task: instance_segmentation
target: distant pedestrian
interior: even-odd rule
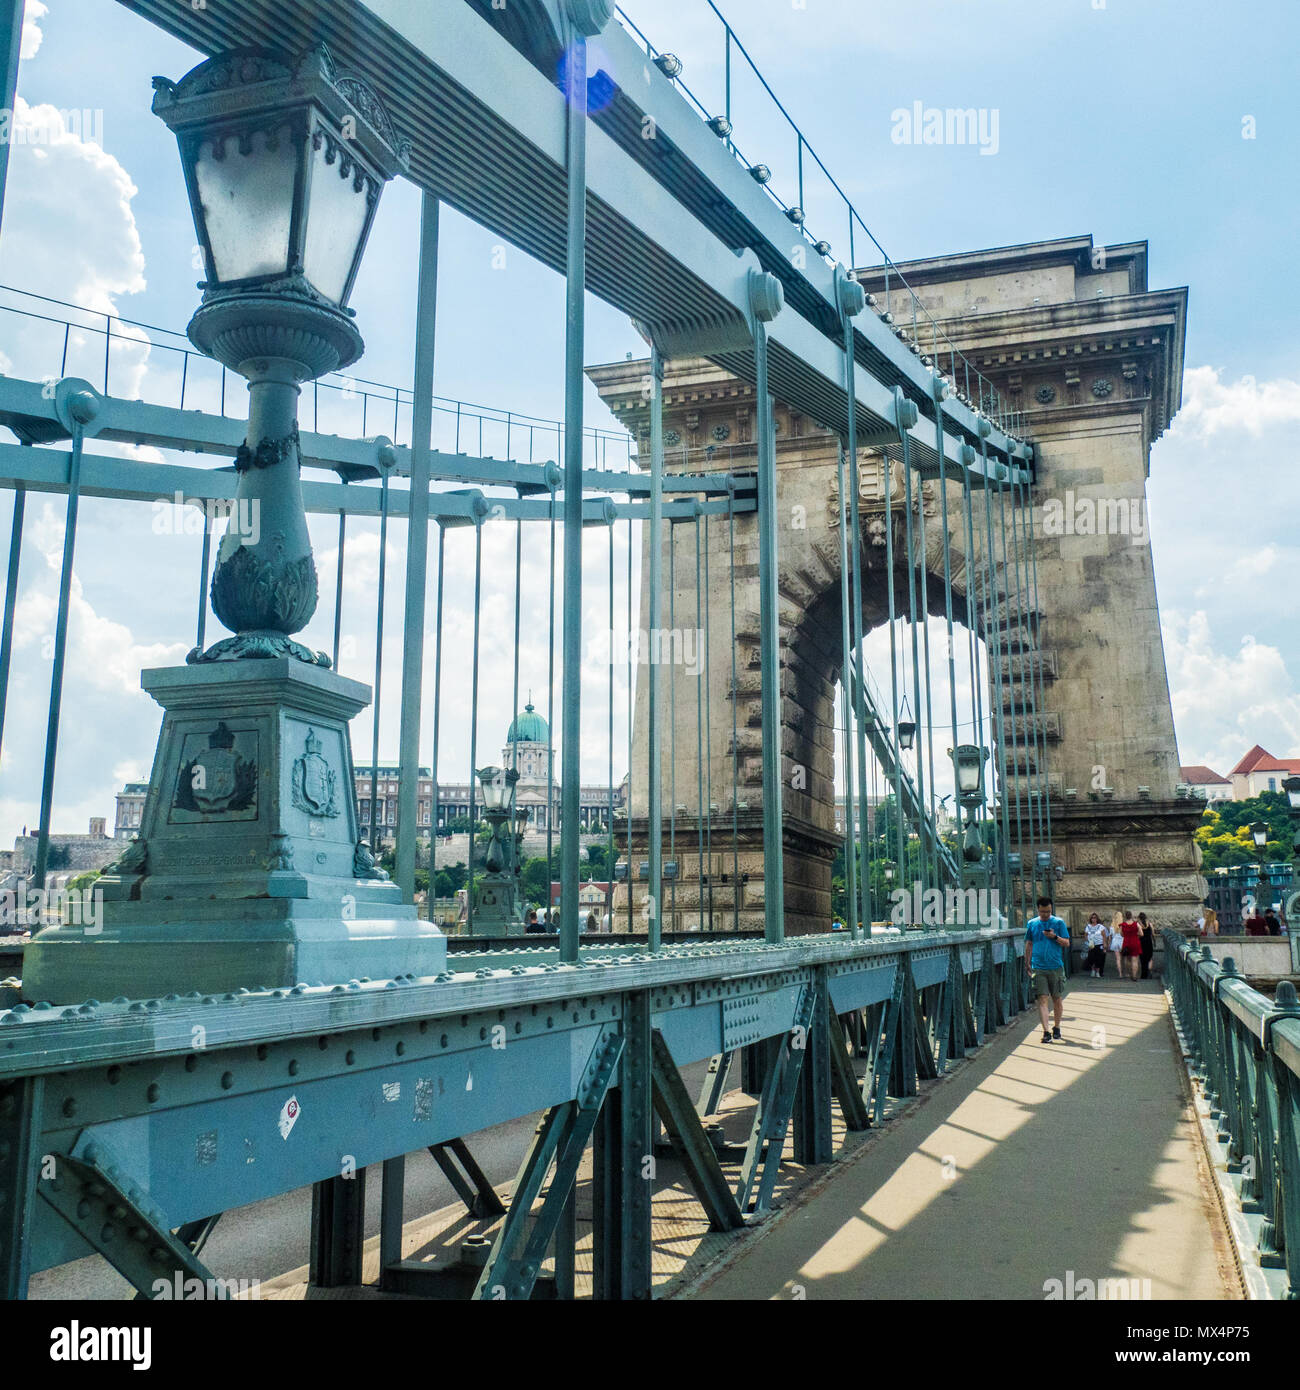
[[[538,913],[536,908],[528,908],[525,920],[525,932],[530,934],[543,932],[544,928],[538,919]]]
[[[1061,1038],[1061,1024],[1063,1011],[1065,956],[1069,949],[1069,931],[1065,922],[1053,914],[1052,899],[1041,896],[1037,902],[1040,915],[1027,921],[1025,937],[1025,964],[1030,976],[1031,988],[1036,998],[1042,1030],[1041,1042],[1050,1043]],[[1050,1029],[1048,1025],[1048,1004],[1050,996],[1054,1020]]]
[[[588,913],[585,923],[584,931],[588,933],[595,933],[598,928],[597,916],[593,910]]]
[[[1098,913],[1092,912],[1085,929],[1086,944],[1088,949],[1086,963],[1092,978],[1099,979],[1104,977],[1106,950],[1109,934]]]
[[[1265,911],[1264,920],[1268,934],[1274,936],[1280,936],[1282,933],[1281,924],[1272,906]]]
[[[1244,933],[1249,936],[1263,936],[1268,934],[1267,927],[1264,917],[1259,914],[1257,910],[1253,910],[1244,920]]]
[[[1141,938],[1141,979],[1149,979],[1150,963],[1153,957],[1155,946],[1153,929],[1144,912],[1139,912],[1138,921],[1142,929]]]
[[[1138,979],[1141,960],[1142,929],[1140,924],[1134,919],[1130,910],[1125,909],[1118,928],[1122,943],[1120,950],[1121,961],[1129,963],[1129,976],[1136,983]],[[1125,972],[1121,967],[1121,979]]]
[[[1122,981],[1125,974],[1122,955],[1123,935],[1120,927],[1124,916],[1124,912],[1117,912],[1112,915],[1108,943],[1108,950],[1115,956],[1117,975]]]
[[[1216,911],[1211,908],[1207,908],[1201,921],[1201,935],[1219,935],[1219,924]]]

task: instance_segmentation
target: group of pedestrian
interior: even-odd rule
[[[549,913],[544,908],[540,917],[537,909],[531,907],[527,910],[525,922],[525,932],[529,934],[540,933],[559,934],[560,915],[558,906],[550,909]],[[611,917],[608,911],[600,918],[593,909],[587,915],[582,929],[583,933],[609,932],[611,928]]]
[[[1269,906],[1261,916],[1256,907],[1247,912],[1243,909],[1242,934],[1253,936],[1279,936],[1284,934],[1284,927],[1274,908]],[[1201,916],[1196,919],[1195,926],[1200,936],[1219,935],[1221,930],[1216,911],[1211,908],[1206,908]]]
[[[1281,923],[1273,908],[1269,906],[1261,917],[1257,910],[1244,919],[1243,930],[1245,935],[1258,936],[1278,936],[1282,934],[1282,928]]]
[[[1085,930],[1088,952],[1085,963],[1093,979],[1104,979],[1107,954],[1114,954],[1117,974],[1121,980],[1127,976],[1134,981],[1150,978],[1150,965],[1155,949],[1154,930],[1144,911],[1134,916],[1130,909],[1115,913],[1109,926],[1103,923],[1099,914],[1093,911]]]
[[[1054,914],[1052,899],[1045,896],[1037,899],[1038,915],[1026,921],[1025,960],[1042,1027],[1042,1043],[1061,1040],[1065,971],[1070,945],[1068,924]],[[1104,978],[1106,954],[1113,950],[1120,979],[1127,974],[1134,981],[1150,978],[1150,965],[1155,946],[1153,926],[1142,911],[1135,916],[1127,909],[1116,913],[1109,928],[1094,911],[1084,929],[1088,951],[1086,964],[1092,978]]]

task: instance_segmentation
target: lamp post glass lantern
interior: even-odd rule
[[[970,800],[982,801],[984,793],[984,774],[983,765],[989,755],[987,750],[974,745],[962,744],[948,752],[954,763],[956,784],[959,797],[963,802]]]
[[[352,365],[365,347],[347,305],[384,184],[409,163],[409,145],[398,138],[380,100],[362,80],[337,72],[323,45],[296,58],[272,49],[247,48],[216,55],[176,82],[155,77],[153,111],[175,132],[204,267],[203,299],[187,330],[193,345],[249,381],[249,431],[234,460],[238,478],[234,516],[255,515],[259,524],[248,536],[232,525],[222,539],[210,589],[214,613],[236,635],[188,658],[193,663],[286,655],[326,667],[329,659],[290,640],[310,621],[317,604],[317,581],[299,485],[297,402],[301,384]]]
[[[528,811],[514,806],[515,789],[520,773],[491,766],[476,771],[483,797],[485,818],[490,826],[484,872],[474,884],[473,926],[475,934],[513,934],[523,930],[518,869],[518,846]]]
[[[1257,848],[1264,848],[1267,842],[1269,831],[1267,824],[1263,822],[1255,822],[1250,825],[1250,832],[1254,843]]]
[[[1282,780],[1281,787],[1286,794],[1290,808],[1294,810],[1300,811],[1300,775],[1293,775]]]
[[[370,688],[329,671],[330,659],[293,640],[316,611],[317,579],[302,500],[297,412],[301,384],[357,361],[365,347],[347,304],[383,186],[407,162],[407,148],[367,84],[337,71],[323,47],[294,57],[273,49],[243,49],[212,56],[176,82],[155,77],[152,109],[175,134],[205,269],[202,300],[187,329],[194,347],[248,381],[248,431],[235,456],[236,498],[211,577],[212,611],[233,635],[189,654],[184,666],[146,669],[140,684],[165,710],[138,840],[100,880],[108,930],[90,936],[73,923],[52,927],[34,937],[24,956],[24,984],[36,999],[73,1003],[89,996],[141,998],[197,989],[212,994],[320,979],[431,977],[446,968],[446,942],[435,924],[418,918],[411,889],[392,882],[359,834],[349,723],[371,700]]]

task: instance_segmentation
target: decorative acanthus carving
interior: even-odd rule
[[[1068,877],[1069,897],[1075,901],[1094,899],[1100,901],[1122,901],[1127,899],[1135,904],[1141,896],[1138,876],[1133,874],[1079,874],[1071,872]]]
[[[1202,900],[1207,892],[1205,881],[1200,875],[1192,873],[1177,875],[1146,875],[1147,896],[1150,901],[1161,901],[1185,899]]]
[[[306,553],[289,560],[282,559],[282,542],[271,555],[265,554],[265,547],[242,545],[216,567],[211,584],[211,599],[214,612],[224,625],[237,634],[272,633],[290,634],[306,626],[315,610],[318,599],[317,575],[312,554]]]
[[[1129,867],[1140,868],[1156,867],[1163,868],[1195,868],[1194,847],[1193,840],[1171,840],[1126,842],[1123,847],[1124,864]]]
[[[291,457],[298,458],[300,439],[299,432],[296,427],[291,433],[279,439],[263,438],[255,449],[251,449],[246,441],[240,445],[235,457],[234,466],[237,474],[252,469],[264,469],[284,462]]]
[[[1115,856],[1115,845],[1109,841],[1074,844],[1073,853],[1073,869],[1112,869],[1116,867]]]

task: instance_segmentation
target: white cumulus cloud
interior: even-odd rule
[[[1171,429],[1171,437],[1209,438],[1218,434],[1244,431],[1255,438],[1272,428],[1300,423],[1300,381],[1283,378],[1261,382],[1249,374],[1232,381],[1224,381],[1219,368],[1199,366],[1188,369],[1184,374],[1183,403]]]
[[[21,60],[28,61],[35,57],[43,39],[43,34],[38,22],[48,14],[48,6],[41,0],[26,0],[21,37]]]
[[[1200,609],[1189,616],[1173,610],[1163,615],[1162,628],[1180,758],[1184,765],[1205,763],[1224,775],[1255,742],[1279,757],[1294,756],[1300,749],[1300,692],[1280,650],[1245,633],[1235,653],[1217,648],[1207,613]]]

